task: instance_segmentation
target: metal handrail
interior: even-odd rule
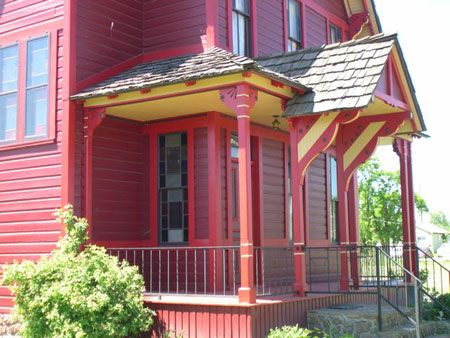
[[[432,260],[435,264],[439,265],[439,266],[450,274],[450,270],[448,269],[443,265],[436,260],[430,255],[420,248],[421,247],[415,246],[415,250],[416,249],[421,252],[428,258]]]
[[[381,248],[377,248],[377,280],[378,302],[378,306],[379,330],[382,331],[381,305],[381,298],[389,304],[389,305],[406,318],[415,326],[416,336],[417,338],[421,338],[420,327],[420,321],[419,298],[419,290],[422,283],[415,275],[397,262]],[[413,319],[408,316],[408,314],[401,311],[399,307],[395,306],[390,300],[381,293],[381,289],[379,271],[379,251],[384,255],[384,257],[393,263],[402,270],[405,274],[405,286],[407,280],[406,276],[408,276],[412,279],[414,287],[414,298],[415,318]]]

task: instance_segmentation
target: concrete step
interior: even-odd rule
[[[421,322],[420,325],[421,337],[450,338],[450,323],[443,321],[431,321],[429,322]],[[411,325],[406,326],[388,329],[382,332],[378,333],[378,338],[416,338],[416,329]]]

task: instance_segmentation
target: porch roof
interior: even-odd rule
[[[260,65],[254,60],[244,56],[240,56],[236,55],[217,47],[212,47],[201,53],[187,55],[144,63],[130,69],[84,90],[72,97],[73,100],[82,100],[100,96],[104,96],[161,86],[197,80],[248,71],[252,71],[292,86],[299,89],[304,92],[311,91],[309,87],[305,86],[298,80],[290,78],[273,70]]]

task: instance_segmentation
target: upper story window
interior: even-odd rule
[[[0,144],[14,142],[17,136],[16,130],[17,126],[18,94],[18,66],[19,52],[18,45],[12,46],[0,49]]]
[[[341,29],[338,27],[332,24],[330,24],[329,29],[329,43],[331,44],[335,43],[342,42],[342,38]]]
[[[251,35],[250,20],[250,0],[233,0],[232,22],[233,36],[233,53],[240,55],[251,56],[251,43],[250,39]]]
[[[287,5],[288,29],[288,51],[292,51],[297,50],[302,48],[301,37],[301,10],[299,2],[296,0],[288,0]]]
[[[49,37],[46,36],[29,40],[25,43],[21,43],[0,49],[0,146],[2,145],[40,140],[48,137],[49,69]],[[24,55],[25,60],[21,61],[19,55]],[[20,68],[18,64],[25,64],[24,69]]]
[[[338,200],[337,177],[337,162],[335,157],[329,156],[329,194],[330,198],[329,205],[330,229],[331,236],[330,237],[332,243],[339,243],[339,235],[338,204]]]

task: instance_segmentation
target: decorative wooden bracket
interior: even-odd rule
[[[243,115],[248,115],[248,111],[253,108],[258,98],[257,95],[257,90],[254,89],[247,85],[242,84],[239,85],[223,89],[220,90],[220,98],[224,103],[228,107],[232,109],[238,116]]]
[[[345,192],[347,191],[351,177],[356,169],[367,160],[368,160],[375,150],[380,137],[385,137],[394,135],[408,117],[408,112],[400,112],[402,113],[368,116],[362,117],[351,123],[342,127],[338,133],[336,145],[336,149],[339,165],[342,172],[342,179],[344,183]]]
[[[106,116],[105,112],[105,108],[92,109],[86,108],[85,111],[85,118],[84,122],[85,132],[85,136],[89,137],[93,137],[92,136],[95,130],[102,122]]]
[[[408,147],[408,141],[401,139],[396,138],[395,140],[394,138],[393,148],[394,152],[402,159],[404,156],[409,157],[410,157],[410,147]]]
[[[362,13],[354,14],[349,18],[350,30],[350,36],[353,38],[355,36],[362,30],[363,26],[369,22],[369,15],[367,11]]]
[[[299,175],[299,183],[303,185],[306,172],[309,165],[318,155],[329,147],[333,143],[340,125],[349,123],[357,119],[361,111],[359,110],[345,111],[338,113],[304,116],[289,118],[290,128],[295,130],[298,155]]]

